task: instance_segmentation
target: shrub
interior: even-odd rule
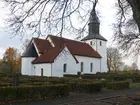
[[[64,78],[65,77],[77,78],[80,77],[78,75],[66,74],[64,74]]]
[[[129,82],[121,81],[123,82],[117,82],[113,81],[115,82],[109,82],[106,84],[106,88],[109,89],[118,90],[122,89],[126,89],[129,88]]]
[[[99,91],[101,91],[102,87],[102,84],[100,83],[81,83],[77,85],[77,90],[80,92],[91,93]]]
[[[51,86],[30,86],[26,87],[28,86],[20,87],[6,87],[0,88],[0,101],[18,100],[21,99],[36,99],[50,97],[68,96],[69,92],[68,94],[68,89],[67,85],[53,85]]]
[[[70,82],[69,84],[68,82],[69,91],[72,92],[76,92],[77,90],[77,83],[75,82]]]
[[[80,70],[79,72],[78,70],[77,75],[80,76],[81,74]]]
[[[46,86],[51,85],[53,85],[47,82],[31,82],[33,83],[29,82],[31,83],[21,83],[20,86],[25,86],[23,85],[28,86],[28,85],[31,86],[41,86],[39,85],[43,86],[41,85],[45,86],[48,85]]]
[[[99,82],[101,82],[103,87],[107,87],[106,86],[108,82],[108,80],[101,79],[101,81]]]
[[[99,82],[95,83],[89,83],[91,82],[87,83],[73,83],[75,82],[67,84],[69,85],[69,90],[72,92],[78,92],[91,93],[98,91],[101,91],[103,85],[101,85],[103,84]]]
[[[31,77],[28,76],[24,77],[23,75],[20,79],[20,83],[27,83],[40,82],[46,82],[54,84],[63,84],[67,82],[68,80],[63,78],[53,77],[44,77],[30,76]]]

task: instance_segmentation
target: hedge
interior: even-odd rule
[[[75,82],[70,82],[72,83],[68,83],[68,87],[70,92],[76,92],[77,90],[77,85],[79,85]]]
[[[19,82],[22,83],[27,83],[40,82],[45,82],[55,84],[63,84],[68,82],[68,80],[63,78],[55,77],[45,77],[31,76],[24,76],[20,77],[20,78]]]
[[[30,86],[26,87],[25,86],[23,87],[6,87],[0,88],[0,102],[14,100],[21,100],[28,99],[26,100],[31,99],[40,99],[48,97],[52,97],[67,96],[69,95],[69,93],[67,85],[54,85],[50,86],[32,86],[28,87]]]
[[[82,83],[80,84],[78,84],[77,87],[79,92],[93,93],[94,92],[101,91],[102,87],[102,84],[100,83],[84,83],[86,84]]]
[[[14,85],[11,83],[6,83],[0,82],[0,87],[8,87]]]
[[[116,81],[112,82],[108,82],[106,85],[106,88],[109,89],[118,90],[125,89],[129,88],[129,82],[124,81],[120,82],[114,82]]]
[[[135,73],[121,73],[113,72],[115,73],[110,72],[112,73],[103,73],[89,74],[84,74],[80,76],[82,79],[93,79],[91,80],[96,79],[102,79],[103,78],[110,81],[125,81],[129,79],[130,79],[134,82],[140,82],[140,74],[133,72]],[[64,77],[73,77],[71,78],[75,77],[73,78],[79,78],[79,76],[77,75],[64,75]]]
[[[98,91],[102,91],[101,90],[103,86],[102,83],[98,82],[96,83],[69,83],[69,90],[72,92],[78,92],[91,93]]]
[[[45,86],[48,85],[46,86],[51,85],[53,84],[46,82],[35,82],[29,83],[31,82],[27,83],[22,83],[18,86],[30,85],[31,86],[43,86],[41,85]]]
[[[26,84],[31,83],[41,83],[45,82],[43,83],[54,84],[66,84],[70,82],[78,82],[76,83],[81,82],[89,82],[94,80],[85,79],[73,78],[66,78],[52,77],[38,77],[32,76],[34,77],[30,76],[32,77],[21,77],[19,81],[21,84],[24,83]]]

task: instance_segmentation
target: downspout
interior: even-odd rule
[[[98,51],[97,44],[97,38],[96,41],[96,51]]]
[[[100,60],[100,74],[101,72],[101,58]]]
[[[51,64],[51,78],[52,76],[52,62]]]

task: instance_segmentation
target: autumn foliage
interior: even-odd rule
[[[3,57],[3,61],[7,63],[8,63],[8,64],[10,68],[11,72],[16,71],[17,72],[18,70],[18,73],[21,68],[21,58],[20,54],[17,49],[13,48],[14,47],[10,47],[7,49],[6,50]]]

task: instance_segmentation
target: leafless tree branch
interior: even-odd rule
[[[8,22],[8,24],[13,33],[13,37],[17,35],[19,35],[24,38],[24,34],[37,34],[39,38],[40,34],[41,35],[53,34],[63,36],[61,35],[67,31],[68,32],[71,30],[71,31],[75,31],[74,33],[78,32],[76,33],[78,34],[84,32],[88,20],[87,16],[87,14],[89,18],[89,14],[91,10],[90,5],[85,9],[85,4],[91,3],[95,4],[94,7],[97,4],[98,0],[3,0],[8,6],[10,8],[10,12],[11,12],[7,22]],[[72,19],[74,15],[78,17],[81,22],[82,25],[78,28],[75,26],[75,22],[73,22],[73,19]]]
[[[118,44],[120,47],[127,55],[134,54],[135,56],[140,54],[140,49],[139,51],[140,47],[139,45],[140,41],[140,36],[139,32],[140,26],[140,20],[139,22],[140,16],[137,14],[140,14],[140,12],[138,12],[140,9],[137,8],[139,8],[138,5],[140,6],[140,2],[137,0],[116,0],[119,2],[117,3],[119,8],[118,15],[118,22],[115,28],[115,34],[114,38],[118,43]]]

